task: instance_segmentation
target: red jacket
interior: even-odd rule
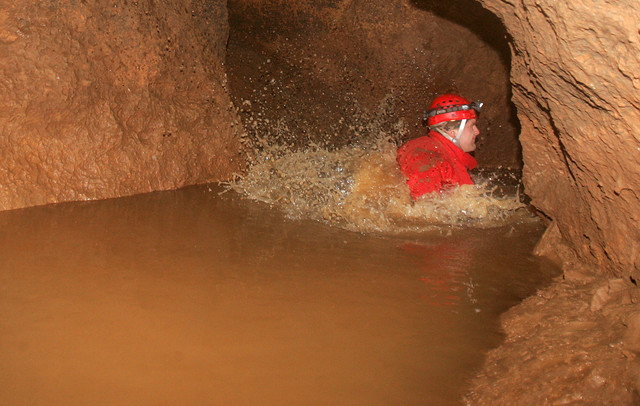
[[[464,151],[437,132],[431,131],[428,135],[409,141],[398,149],[397,160],[401,170],[405,176],[413,199],[434,191],[439,193],[449,186],[455,185],[474,184],[467,171],[475,168],[477,163],[474,157]]]

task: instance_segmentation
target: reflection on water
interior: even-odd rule
[[[206,186],[113,200],[42,207],[0,213],[0,363],[0,405],[146,405],[169,404],[194,405],[395,405],[456,404],[468,378],[481,363],[483,352],[499,343],[497,315],[548,281],[555,270],[529,254],[542,229],[535,221],[490,228],[455,228],[410,234],[385,236],[355,233],[310,220],[291,220],[264,204],[241,199],[233,191],[219,195],[222,189]]]

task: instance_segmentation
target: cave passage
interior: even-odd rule
[[[331,1],[320,4],[300,2],[283,8],[279,2],[258,2],[237,0],[228,2],[230,31],[225,64],[228,76],[230,94],[246,130],[248,142],[253,148],[249,169],[236,185],[237,190],[253,199],[271,203],[288,211],[289,215],[326,221],[349,229],[367,232],[395,232],[434,223],[456,224],[483,219],[488,226],[495,220],[501,224],[502,211],[517,209],[492,199],[496,195],[517,195],[522,166],[517,123],[510,100],[509,69],[509,52],[504,28],[496,17],[471,0],[444,7],[423,1],[387,2],[351,2]],[[485,105],[478,121],[480,130],[475,155],[479,167],[471,174],[479,188],[474,191],[467,189],[445,202],[412,204],[394,155],[400,144],[428,133],[422,116],[435,95],[448,92],[459,93],[472,100],[482,100]]]
[[[0,286],[0,404],[264,404],[458,404],[470,376],[477,376],[470,391],[479,404],[527,404],[580,402],[630,404],[638,400],[637,355],[640,351],[638,184],[639,62],[638,1],[561,3],[553,0],[479,1],[501,20],[472,0],[319,0],[45,1],[13,3],[0,12]],[[424,204],[410,200],[395,160],[397,144],[425,133],[422,113],[434,95],[451,91],[485,103],[480,122],[477,180],[498,180],[498,186],[480,182]],[[557,269],[530,253],[543,231],[540,219],[527,210],[534,206],[550,223],[535,251],[563,264],[563,278],[507,313],[501,313],[546,284]],[[517,193],[521,168],[532,206],[527,208]],[[498,317],[507,336],[505,345],[486,353],[499,342]],[[234,190],[219,189],[218,180]]]
[[[483,169],[509,168],[517,171],[522,165],[518,135],[519,127],[510,98],[509,68],[510,58],[505,29],[496,17],[471,0],[459,1],[445,6],[419,0],[399,2],[331,1],[318,3],[298,2],[284,6],[279,1],[255,2],[247,0],[230,0],[228,4],[230,29],[226,58],[231,97],[239,111],[249,137],[302,147],[316,142],[334,148],[384,133],[401,142],[424,134],[423,112],[435,95],[448,92],[459,93],[470,99],[483,101],[485,105],[479,124],[481,132],[475,157]]]

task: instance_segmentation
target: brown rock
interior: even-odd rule
[[[629,305],[635,303],[637,303],[640,298],[640,293],[636,286],[622,279],[618,278],[610,280],[603,286],[597,289],[596,292],[593,296],[590,307],[592,311],[596,311],[601,310],[604,306],[610,302],[622,305]]]
[[[15,2],[0,10],[0,210],[71,200],[90,200],[179,187],[184,185],[225,179],[238,166],[239,134],[235,112],[229,108],[222,63],[227,35],[226,2],[201,0],[164,2],[115,0],[84,2]]]
[[[550,0],[525,0],[519,1],[481,0],[482,4],[501,18],[513,40],[512,44],[513,54],[511,76],[514,92],[513,98],[522,127],[523,158],[525,162],[524,182],[533,204],[555,222],[563,238],[580,259],[625,279],[640,279],[640,166],[640,141],[637,136],[640,120],[640,37],[636,18],[640,13],[640,2],[624,1],[602,3],[595,0],[580,0],[569,3]]]
[[[598,288],[592,298],[590,306],[591,311],[598,311],[602,309],[609,301],[611,297],[609,286],[603,286]]]
[[[624,347],[628,350],[636,352],[640,352],[640,312],[637,312],[630,315],[627,321],[627,328],[624,334],[623,339]]]

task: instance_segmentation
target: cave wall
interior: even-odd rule
[[[45,0],[36,2],[6,2],[0,10],[0,210],[71,200],[83,200],[113,197],[223,179],[239,166],[239,119],[230,105],[223,66],[228,30],[226,0],[156,1],[151,0],[67,1]]]
[[[482,4],[501,18],[513,39],[511,80],[513,84],[513,98],[522,127],[521,141],[523,148],[525,186],[533,204],[551,219],[552,223],[539,247],[539,252],[549,254],[561,252],[566,265],[594,266],[613,274],[637,280],[640,276],[640,94],[640,33],[638,23],[640,3],[632,1],[606,2],[591,0],[560,2],[549,0],[481,0]]]
[[[421,115],[436,94],[447,92],[458,92],[473,100],[482,100],[487,104],[479,124],[481,130],[476,157],[482,167],[521,167],[516,111],[510,102],[509,53],[504,28],[499,20],[473,0],[461,0],[443,7],[439,2],[419,0],[329,0],[320,2],[308,0],[229,0],[230,37],[226,65],[229,76],[231,96],[237,106],[250,136],[279,138],[279,142],[306,145],[310,142],[327,143],[334,147],[376,135],[376,131],[397,132],[396,122],[401,118],[408,128],[404,140],[426,134]]]

